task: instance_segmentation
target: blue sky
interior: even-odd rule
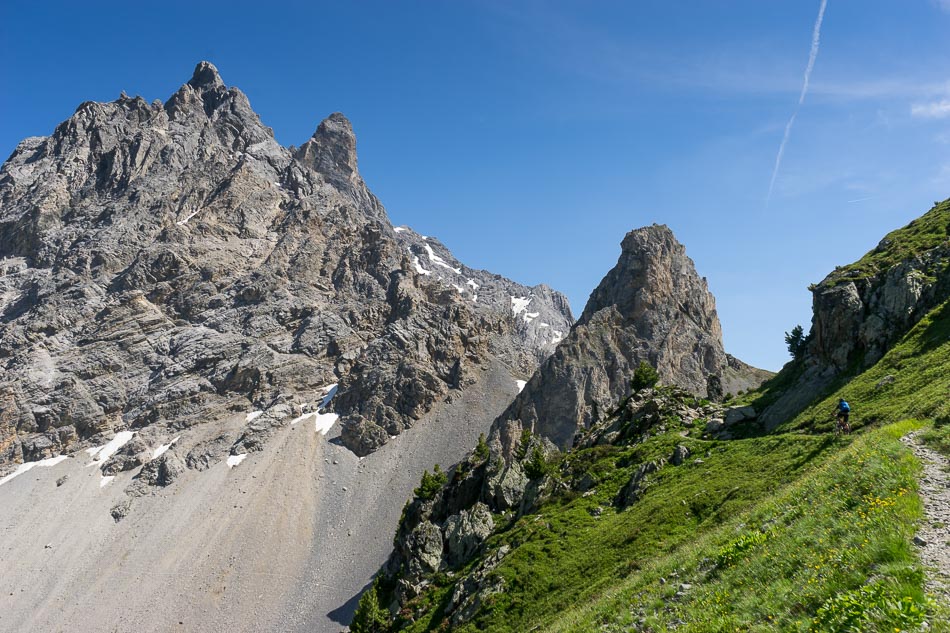
[[[531,284],[544,282],[566,293],[578,315],[591,291],[616,261],[624,232],[655,221],[672,227],[715,293],[728,351],[753,364],[776,370],[787,360],[783,332],[811,319],[807,285],[872,248],[884,234],[916,217],[950,193],[950,0],[828,0],[809,90],[791,131],[770,201],[765,203],[779,145],[799,98],[820,0],[689,0],[537,2],[528,1],[200,3],[36,2],[6,1],[0,9],[0,153],[7,157],[22,137],[48,134],[84,100],[113,101],[121,91],[164,100],[188,79],[197,60],[215,62],[226,83],[240,87],[283,145],[304,143],[325,115],[340,110],[351,119],[358,134],[360,170],[395,222],[439,238],[464,262]]]

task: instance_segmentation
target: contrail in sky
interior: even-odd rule
[[[820,45],[820,32],[828,0],[821,0],[818,16],[814,26],[811,47],[808,61],[804,75],[804,80],[797,106],[786,126],[783,138],[778,151],[770,183],[766,203],[768,207],[784,153],[795,121],[806,96],[809,86],[810,77],[816,61]]]

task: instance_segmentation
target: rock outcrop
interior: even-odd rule
[[[802,356],[797,362],[800,372],[796,381],[776,402],[763,412],[761,418],[771,429],[798,413],[823,389],[844,373],[855,373],[873,365],[925,315],[943,302],[950,293],[950,200],[945,200],[907,226],[891,233],[857,263],[836,269],[821,282],[811,287],[813,299],[813,319]]]
[[[460,265],[442,245],[397,232],[359,174],[353,128],[343,114],[331,114],[302,147],[286,149],[276,142],[240,90],[225,85],[214,66],[202,61],[189,81],[165,102],[123,96],[111,103],[84,103],[49,136],[25,139],[0,169],[0,465],[49,457],[106,441],[119,431],[159,427],[156,443],[210,420],[263,410],[267,415],[211,450],[193,452],[187,432],[177,448],[191,467],[208,466],[232,452],[258,449],[270,426],[327,406],[341,416],[346,444],[360,455],[372,451],[480,378],[480,367],[497,358],[517,377],[528,375],[557,343],[512,308],[512,297],[530,298],[532,310],[544,315],[547,330],[567,332],[573,321],[565,298],[545,287],[530,288]],[[442,279],[421,269],[439,269],[440,262],[460,272]],[[147,453],[144,449],[109,470],[128,467]],[[323,402],[328,386],[339,383],[333,403]]]
[[[682,246],[666,226],[654,225],[629,232],[621,244],[622,251],[617,264],[593,292],[583,313],[564,341],[544,363],[493,428],[493,443],[504,455],[511,455],[524,429],[539,434],[563,449],[571,446],[575,435],[606,415],[609,407],[630,392],[629,380],[640,361],[646,361],[657,369],[662,383],[675,384],[701,396],[717,396],[761,383],[761,373],[727,356],[723,348],[722,336],[714,299]]]
[[[546,514],[538,509],[553,498],[567,499],[592,494],[605,481],[604,473],[590,469],[590,453],[602,450],[605,455],[622,447],[636,446],[650,438],[675,433],[682,437],[718,437],[704,432],[702,422],[711,418],[737,418],[735,410],[702,400],[675,386],[641,389],[612,404],[608,415],[579,436],[574,448],[558,456],[548,441],[537,435],[523,434],[515,452],[507,459],[482,447],[451,469],[441,489],[416,490],[417,494],[406,506],[396,534],[394,550],[371,591],[401,626],[430,613],[432,602],[419,598],[435,585],[455,583],[441,616],[457,627],[469,621],[491,596],[505,589],[505,579],[491,573],[512,550],[504,539],[493,538],[522,526],[543,523]],[[679,444],[669,457],[622,465],[631,467],[629,478],[617,493],[612,504],[620,511],[637,503],[662,469],[684,466],[691,457],[688,447]],[[587,458],[577,456],[586,451]]]

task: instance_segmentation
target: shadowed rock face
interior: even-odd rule
[[[568,336],[548,358],[493,428],[493,440],[506,456],[511,454],[525,428],[544,436],[563,449],[570,446],[576,433],[597,421],[629,391],[629,381],[641,359],[657,368],[661,382],[680,386],[702,397],[710,391],[710,381],[727,382],[729,388],[746,381],[748,387],[758,379],[725,354],[714,299],[681,245],[666,226],[655,225],[629,232],[621,244],[622,251],[617,264],[592,293],[585,310]]]
[[[342,114],[332,114],[296,151],[279,145],[239,89],[227,87],[212,64],[201,62],[188,82],[164,103],[123,96],[111,103],[84,103],[48,137],[26,138],[0,169],[0,464],[38,459],[97,442],[119,430],[158,426],[173,432],[239,412],[267,411],[239,437],[227,438],[203,462],[220,460],[230,452],[258,449],[268,427],[319,407],[327,384],[341,384],[332,406],[342,416],[346,445],[361,454],[371,451],[476,380],[487,360],[498,359],[519,375],[528,375],[555,344],[531,334],[511,308],[510,295],[529,296],[543,306],[552,328],[567,331],[573,321],[565,298],[543,287],[527,288],[506,280],[472,302],[445,279],[418,271],[434,267],[421,239],[412,251],[389,222],[384,209],[359,176],[353,128]],[[492,275],[464,268],[439,244],[441,258],[480,286]]]

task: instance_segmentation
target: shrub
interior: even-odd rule
[[[539,479],[551,472],[552,468],[551,464],[549,464],[543,451],[539,446],[535,446],[532,452],[529,460],[525,463],[524,468],[525,473],[530,480],[534,480]]]
[[[519,445],[515,452],[515,456],[519,461],[526,457],[532,434],[530,429],[523,429],[522,432]]]
[[[631,388],[635,391],[654,387],[659,379],[658,371],[646,361],[641,360],[637,368],[631,381]]]
[[[785,342],[789,352],[793,359],[798,360],[802,357],[809,341],[809,337],[805,335],[802,325],[796,325],[791,332],[785,332]]]
[[[716,563],[718,567],[725,567],[734,564],[740,557],[743,553],[752,548],[765,542],[768,537],[767,533],[755,531],[745,533],[727,545],[721,548],[716,558]]]
[[[489,450],[484,433],[481,433],[478,439],[478,442],[473,452],[474,457],[479,461],[485,461],[489,456]]]
[[[419,487],[414,490],[415,496],[426,501],[433,499],[435,496],[447,482],[447,475],[443,472],[438,464],[435,464],[432,475],[425,469]]]
[[[927,615],[927,611],[930,606],[927,600],[920,601],[911,596],[902,595],[900,587],[882,581],[878,581],[853,590],[837,594],[826,600],[818,610],[811,631],[847,631],[892,630],[899,631],[919,629]]]
[[[388,624],[388,612],[381,607],[377,593],[378,589],[378,580],[360,597],[350,628],[351,633],[375,633],[384,630]]]

